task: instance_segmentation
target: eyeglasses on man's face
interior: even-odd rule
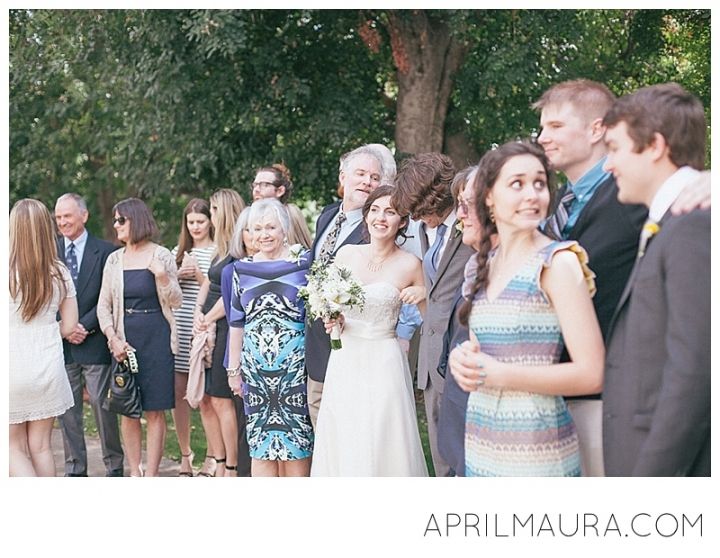
[[[256,189],[260,189],[277,188],[278,186],[277,184],[270,182],[266,182],[262,181],[264,182],[253,182],[251,185],[253,190]]]

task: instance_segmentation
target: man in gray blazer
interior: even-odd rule
[[[59,420],[63,435],[65,455],[65,476],[87,476],[87,455],[83,427],[83,386],[87,387],[99,434],[107,476],[123,476],[123,452],[120,440],[117,414],[102,410],[101,403],[108,389],[110,374],[110,354],[107,347],[107,340],[100,330],[97,319],[96,310],[105,262],[108,255],[117,248],[110,243],[96,238],[89,234],[85,227],[88,217],[87,207],[83,198],[76,194],[68,193],[58,198],[55,208],[56,223],[61,236],[58,240],[58,254],[69,269],[76,287],[79,313],[79,322],[75,329],[63,342],[66,369],[74,397],[74,405],[61,416]]]
[[[464,279],[464,266],[474,250],[463,244],[454,208],[451,186],[456,171],[450,158],[439,153],[427,153],[411,157],[402,163],[396,181],[396,191],[393,197],[393,206],[403,213],[407,212],[415,219],[422,221],[419,233],[423,256],[423,268],[427,293],[427,308],[421,328],[417,372],[417,386],[423,391],[431,453],[436,476],[447,476],[451,469],[438,453],[437,425],[444,384],[444,379],[437,370],[443,351],[443,336],[448,328],[457,292]]]
[[[697,210],[675,217],[669,209],[685,186],[697,180],[704,165],[706,128],[703,108],[699,100],[676,84],[661,84],[641,89],[616,101],[604,119],[608,157],[604,167],[616,177],[619,200],[624,203],[641,203],[649,207],[649,215],[640,238],[636,262],[610,325],[605,371],[603,441],[606,474],[617,476],[710,476],[710,214],[708,210]]]

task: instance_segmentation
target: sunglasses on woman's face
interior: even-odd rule
[[[127,218],[125,217],[120,216],[120,217],[113,218],[113,225],[118,224],[121,226],[125,224],[127,220]]]

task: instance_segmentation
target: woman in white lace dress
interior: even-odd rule
[[[407,226],[408,218],[399,214],[390,204],[393,187],[382,186],[369,195],[363,209],[363,216],[368,228],[370,243],[366,245],[346,245],[337,252],[335,263],[349,268],[365,290],[365,303],[362,310],[355,308],[340,316],[342,348],[331,352],[324,385],[322,401],[318,417],[311,476],[428,476],[418,429],[412,381],[407,358],[396,337],[395,330],[402,303],[419,304],[422,313],[426,294],[420,259],[396,246],[396,238]],[[327,321],[328,331],[335,321]]]
[[[53,223],[49,211],[40,201],[25,198],[14,205],[10,214],[9,288],[10,292],[9,445],[9,476],[55,476],[55,467],[51,443],[53,420],[73,405],[73,396],[64,366],[62,336],[69,335],[77,325],[78,315],[74,285],[68,270],[58,259]],[[55,321],[58,311],[61,318],[60,322]]]

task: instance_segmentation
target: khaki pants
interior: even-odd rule
[[[317,426],[317,419],[319,411],[322,395],[324,383],[315,381],[308,376],[307,383],[307,398],[310,418],[314,430]]]

